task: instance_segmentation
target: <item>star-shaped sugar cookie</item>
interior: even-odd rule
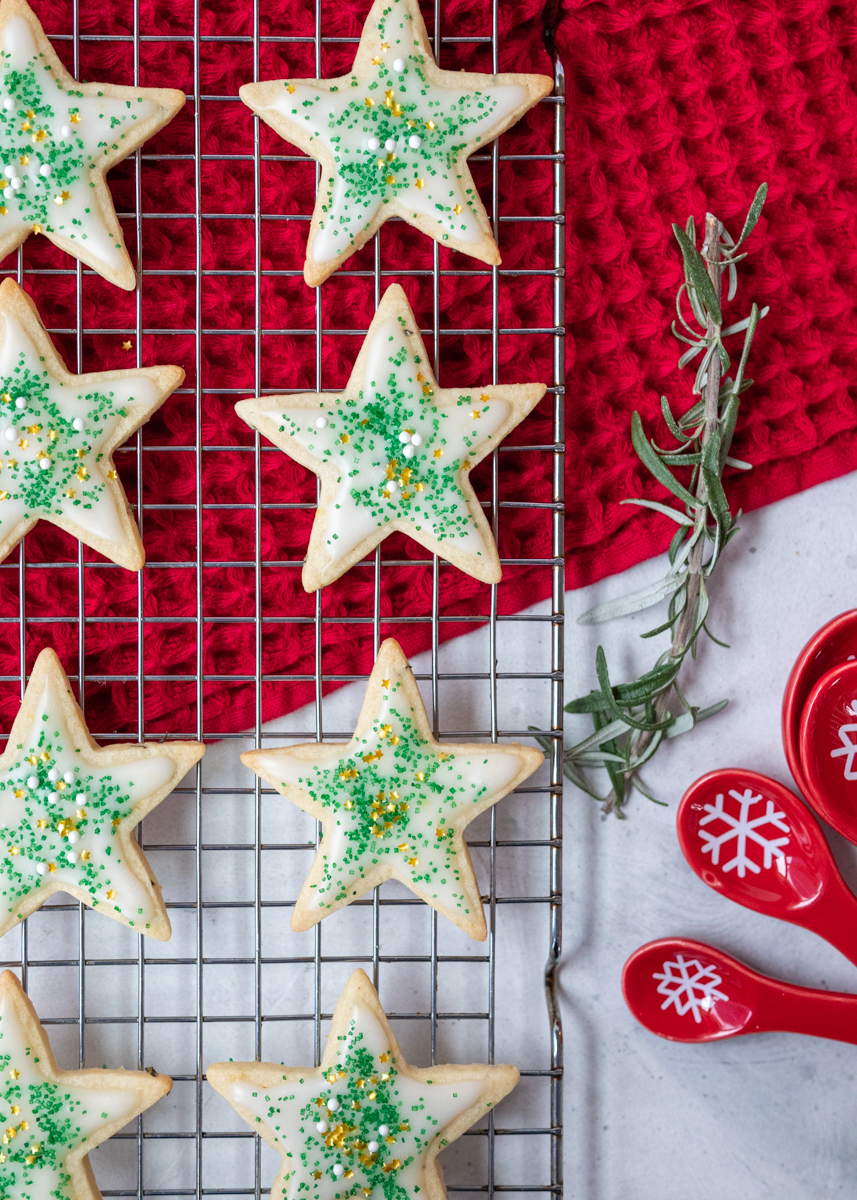
[[[76,82],[63,66],[26,0],[1,0],[0,5],[0,233],[0,260],[10,253],[32,233],[41,234],[121,288],[134,290],[136,280],[104,174],[134,151],[174,117],[187,100],[183,91]]]
[[[465,159],[473,152],[484,148],[551,90],[554,82],[547,76],[532,74],[489,74],[440,70],[436,64],[417,0],[375,0],[366,20],[352,71],[335,79],[283,80],[245,84],[238,93],[246,104],[285,139],[321,162],[323,171],[310,230],[305,268],[306,283],[316,287],[365,243],[389,217],[399,216],[445,246],[491,264],[501,262],[489,221]]]
[[[402,288],[395,284],[385,292],[344,392],[270,396],[238,402],[235,410],[250,425],[322,479],[321,493],[302,576],[303,587],[311,592],[334,580],[373,550],[389,534],[398,529],[469,574],[488,583],[499,582],[502,572],[491,530],[469,480],[469,472],[518,425],[543,397],[547,387],[539,383],[440,389],[435,381],[419,330]]]
[[[352,1197],[394,1200],[425,1196],[427,1200],[445,1200],[446,1192],[437,1155],[489,1111],[518,1084],[519,1070],[509,1065],[442,1065],[420,1070],[407,1063],[397,1043],[376,992],[363,970],[354,971],[338,1002],[320,1067],[293,1067],[257,1062],[222,1062],[209,1065],[206,1078],[252,1128],[282,1156],[282,1165],[271,1192],[271,1200],[348,1200]]]
[[[75,376],[66,370],[40,320],[34,303],[9,277],[0,286],[0,558],[1,562],[40,518],[48,520],[128,570],[138,571],[146,561],[142,543],[112,459],[112,452],[142,425],[184,379],[183,369],[172,366],[116,370]]]
[[[34,1200],[51,1197],[55,1200],[101,1200],[87,1154],[172,1090],[171,1078],[155,1073],[97,1068],[64,1071],[58,1067],[45,1032],[31,1002],[10,970],[0,975],[0,1190],[5,1200]]]
[[[133,834],[134,827],[167,796],[205,752],[202,743],[169,741],[143,744],[116,744],[101,749],[91,738],[56,653],[46,648],[38,657],[0,763],[0,935],[15,927],[56,891],[65,891],[94,909],[160,941],[169,940],[171,929],[159,886]]]
[[[282,794],[324,824],[324,835],[293,911],[291,926],[304,931],[389,878],[397,879],[476,940],[488,936],[481,897],[464,835],[466,826],[531,775],[544,759],[540,751],[517,744],[438,743],[434,738],[410,664],[395,639],[384,641],[370,678],[355,732],[349,743],[314,743],[245,752],[241,760]]]

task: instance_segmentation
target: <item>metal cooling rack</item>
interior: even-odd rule
[[[430,1010],[389,1012],[393,1021],[428,1023],[432,1063],[444,1023],[479,1030],[479,1058],[493,1061],[500,989],[494,976],[499,952],[498,916],[506,906],[524,906],[529,925],[548,934],[544,1017],[540,986],[532,976],[526,981],[541,1047],[536,1066],[515,1058],[533,1100],[518,1120],[494,1115],[444,1154],[448,1192],[562,1192],[562,1034],[554,987],[561,932],[564,364],[564,82],[562,66],[554,53],[556,90],[542,102],[554,115],[553,154],[503,156],[497,143],[479,160],[491,162],[490,210],[497,240],[501,223],[540,222],[553,247],[551,267],[516,271],[480,267],[440,272],[436,242],[432,270],[385,271],[382,265],[383,230],[375,240],[374,270],[338,273],[373,277],[376,306],[387,274],[432,277],[434,326],[425,332],[442,382],[444,333],[481,333],[492,340],[492,382],[497,382],[499,336],[532,332],[552,341],[553,442],[526,449],[541,454],[552,486],[550,502],[498,501],[503,448],[494,455],[489,514],[496,537],[504,508],[545,508],[552,523],[551,557],[506,561],[540,566],[553,573],[550,612],[505,616],[498,613],[498,587],[491,587],[489,612],[444,618],[439,612],[439,594],[447,567],[432,558],[432,610],[407,620],[431,623],[430,671],[418,675],[430,691],[436,736],[499,738],[532,736],[530,729],[504,728],[499,684],[506,680],[545,681],[549,702],[531,717],[552,746],[546,771],[517,792],[544,806],[541,837],[504,836],[495,807],[469,842],[484,859],[476,868],[487,889],[488,942],[446,954],[436,914],[393,885],[352,906],[369,925],[368,953],[342,948],[321,924],[310,933],[309,953],[275,956],[261,953],[266,909],[284,924],[305,870],[299,865],[288,870],[289,886],[263,899],[266,856],[307,850],[307,840],[273,842],[262,838],[266,795],[258,780],[226,788],[206,771],[212,753],[146,824],[148,830],[173,805],[183,805],[186,818],[148,842],[140,825],[138,837],[162,883],[175,930],[167,951],[77,904],[48,904],[7,938],[6,956],[19,937],[20,953],[0,964],[18,970],[40,1011],[64,1066],[90,1065],[105,1058],[141,1069],[157,1056],[158,1068],[172,1075],[184,1097],[164,1122],[151,1121],[159,1106],[97,1151],[93,1161],[105,1196],[262,1195],[274,1180],[267,1148],[242,1124],[224,1129],[223,1108],[209,1108],[204,1064],[231,1054],[217,1044],[224,1031],[240,1027],[251,1039],[239,1057],[263,1057],[263,1037],[273,1027],[309,1029],[317,1062],[324,1043],[323,1023],[331,1016],[329,974],[342,964],[362,964],[384,992],[389,964],[412,963],[430,971]],[[201,50],[210,42],[251,44],[256,80],[262,43],[314,42],[316,74],[321,75],[320,0],[315,0],[315,37],[261,37],[259,0],[254,0],[252,37],[201,34],[201,0],[193,0],[193,33],[169,37],[140,34],[139,0],[133,0],[133,35],[118,38],[79,33],[79,0],[74,0],[72,33],[45,29],[52,41],[72,41],[74,74],[79,77],[79,46],[86,41],[133,41],[134,83],[139,83],[140,43],[174,41],[192,44],[194,153],[195,174],[195,212],[178,214],[142,211],[141,176],[147,161],[165,157],[138,151],[134,161],[135,211],[119,215],[135,222],[139,285],[134,328],[84,329],[81,313],[82,268],[27,270],[20,250],[16,278],[63,274],[76,276],[75,325],[51,332],[76,335],[76,371],[83,370],[83,335],[103,333],[134,335],[138,366],[142,334],[194,333],[196,386],[179,390],[194,396],[197,432],[194,446],[164,448],[194,451],[196,494],[201,495],[203,449],[252,454],[256,499],[249,505],[196,505],[197,558],[182,563],[148,562],[137,582],[138,674],[73,675],[82,698],[84,682],[124,681],[138,690],[138,739],[146,737],[144,684],[166,679],[190,679],[196,684],[196,728],[171,731],[170,737],[218,739],[235,749],[285,737],[261,726],[262,681],[306,681],[306,675],[262,675],[262,568],[300,569],[300,562],[269,562],[261,556],[261,510],[310,506],[261,503],[261,455],[280,451],[267,447],[203,446],[202,390],[247,396],[247,389],[202,388],[202,367],[207,335],[252,331],[255,351],[255,394],[261,394],[262,337],[295,332],[316,337],[316,390],[323,390],[321,333],[363,336],[366,330],[324,330],[319,288],[314,330],[262,330],[261,223],[281,217],[260,213],[261,161],[304,162],[303,156],[261,155],[257,118],[252,154],[203,155],[200,103],[239,104],[236,96],[210,96],[201,91]],[[207,220],[243,219],[255,222],[255,262],[247,270],[175,272],[196,277],[194,330],[160,330],[143,326],[143,289],[167,273],[145,269],[144,221],[184,215],[195,220],[197,262],[201,265],[203,233]],[[250,622],[255,628],[256,675],[205,675],[205,681],[247,679],[256,682],[256,722],[252,735],[209,733],[203,724],[203,620]],[[196,573],[196,615],[161,620],[194,622],[199,675],[143,674],[144,634],[158,619],[144,614],[144,573],[178,566]],[[24,542],[19,557],[0,566],[0,580],[17,578],[20,597],[19,627],[20,674],[2,680],[26,686],[28,625],[56,621],[26,610],[26,572],[69,569],[77,574],[77,612],[63,619],[76,623],[79,663],[85,663],[87,629],[101,619],[84,613],[88,573],[121,569],[107,563],[77,562],[29,563]],[[552,164],[552,212],[539,216],[498,216],[498,164],[507,157]],[[217,274],[253,276],[256,320],[253,331],[209,330],[202,322],[202,276]],[[538,274],[553,281],[553,327],[524,330],[499,327],[499,294],[505,277]],[[215,563],[202,558],[202,509],[249,508],[255,515],[255,558]],[[255,214],[205,213],[202,204],[203,161],[253,160]],[[492,328],[453,330],[440,328],[440,276],[483,276],[492,298]],[[213,617],[203,614],[203,567],[253,567],[256,599],[254,617]],[[487,629],[489,669],[468,673],[440,670],[440,625],[451,619]],[[442,728],[442,684],[464,678],[488,687],[490,715],[485,729]],[[288,738],[350,738],[350,731],[323,727],[322,682],[359,678],[321,674],[321,651],[325,622],[322,591],[315,599],[314,727],[288,731]],[[248,970],[244,1013],[209,1011],[212,971],[221,968]],[[373,615],[345,618],[378,649],[382,636],[381,573],[406,564],[382,558],[380,546],[372,561],[354,569],[373,572]],[[450,963],[479,977],[480,1001],[447,1012],[439,999],[438,976]],[[309,972],[311,1004],[296,1013],[282,994],[272,1006],[265,983],[283,966]],[[212,840],[205,812],[224,797],[245,798],[244,823],[234,841]],[[208,919],[247,913],[252,921],[245,952],[222,958]],[[252,1156],[241,1158],[239,1186],[214,1187],[205,1157],[217,1142],[236,1154],[252,1140]],[[383,934],[413,916],[415,908],[427,913],[428,938],[407,953],[388,954]],[[441,3],[437,4],[432,40],[441,63],[445,43],[490,43],[494,72],[498,70],[498,1],[491,0],[491,36],[443,36]],[[252,856],[251,899],[217,895],[222,868],[240,855]],[[521,894],[504,894],[497,881],[498,850],[532,855]],[[499,672],[496,650],[504,638],[530,639],[530,662],[548,661],[539,671]],[[136,464],[138,496],[142,497],[146,428],[122,451]],[[185,973],[169,994],[173,1012],[157,1012],[161,983],[173,970]],[[176,876],[192,883],[185,899],[179,882],[170,895],[170,856],[186,865]],[[498,1168],[500,1143],[516,1139],[525,1149]],[[178,510],[189,506],[143,503],[136,514],[142,532],[148,510]],[[172,1141],[177,1153],[159,1164],[155,1150]],[[469,1139],[481,1139],[477,1167],[467,1170],[476,1149]],[[173,1034],[173,1057],[159,1033]],[[127,733],[111,733],[98,740],[127,740]]]

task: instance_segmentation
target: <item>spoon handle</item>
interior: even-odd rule
[[[840,887],[830,887],[821,893],[811,910],[812,921],[806,925],[825,939],[844,956],[857,966],[857,899],[840,879]]]
[[[857,996],[838,993],[831,993],[784,984],[776,984],[767,989],[763,1009],[759,1012],[753,1032],[775,1031],[803,1034],[857,1045]]]

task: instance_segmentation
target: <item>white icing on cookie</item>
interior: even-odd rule
[[[76,382],[63,383],[46,370],[44,359],[21,324],[7,312],[2,313],[2,348],[0,352],[0,538],[25,518],[63,516],[93,534],[120,545],[125,539],[112,489],[106,483],[116,475],[102,451],[118,424],[136,408],[152,409],[163,392],[147,374],[109,381],[102,392]]]
[[[341,560],[373,532],[397,518],[405,518],[438,540],[480,557],[487,550],[482,532],[472,515],[460,480],[471,465],[470,457],[493,436],[509,415],[509,405],[477,391],[462,391],[456,404],[436,406],[427,363],[413,349],[402,319],[388,319],[370,329],[368,363],[361,396],[324,396],[324,407],[271,408],[265,415],[321,462],[334,464],[339,473],[336,495],[326,512],[325,544],[331,563]],[[326,423],[320,428],[319,411]]]
[[[169,757],[144,757],[112,767],[97,765],[88,749],[76,745],[67,724],[56,677],[48,674],[28,735],[18,748],[13,765],[0,772],[0,923],[15,917],[23,898],[49,882],[87,893],[91,904],[100,910],[120,913],[136,930],[144,932],[157,911],[150,891],[145,888],[126,860],[119,830],[128,825],[134,806],[166,785],[176,772],[176,763]]]
[[[231,1085],[229,1099],[249,1110],[267,1126],[283,1156],[287,1178],[285,1200],[337,1200],[346,1195],[390,1195],[411,1197],[425,1192],[425,1167],[428,1148],[451,1121],[473,1105],[485,1089],[484,1081],[464,1079],[449,1083],[417,1081],[400,1072],[383,1026],[367,1005],[358,1002],[353,1007],[346,1037],[338,1044],[335,1063],[322,1078],[315,1076],[266,1090],[240,1080]]]
[[[112,270],[122,270],[127,260],[124,249],[107,228],[94,197],[91,168],[103,165],[106,155],[123,141],[132,128],[158,111],[150,101],[140,98],[125,101],[104,96],[86,97],[62,86],[38,50],[29,23],[18,15],[9,18],[2,29],[2,58],[0,62],[0,166],[5,182],[0,199],[0,236],[18,228],[33,232],[55,233],[82,244]]]
[[[140,1107],[141,1093],[132,1089],[78,1087],[66,1076],[62,1083],[53,1083],[42,1069],[38,1053],[30,1044],[11,994],[8,990],[0,1003],[0,1178],[6,1200],[77,1200],[66,1164],[69,1153],[85,1145],[95,1132],[116,1119],[131,1115]]]

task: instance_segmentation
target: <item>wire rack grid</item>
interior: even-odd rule
[[[224,756],[283,737],[348,739],[351,728],[329,729],[330,698],[322,704],[323,683],[358,678],[322,672],[323,594],[315,597],[315,699],[308,729],[263,727],[262,606],[263,567],[299,568],[299,563],[265,562],[262,551],[262,455],[277,450],[253,444],[255,554],[252,562],[210,563],[203,556],[202,456],[203,358],[208,331],[203,324],[203,208],[201,107],[204,102],[240,103],[235,96],[207,96],[201,89],[201,52],[207,40],[251,44],[256,79],[264,41],[313,42],[317,76],[322,74],[321,0],[316,0],[314,37],[264,38],[255,0],[252,37],[202,33],[201,0],[194,0],[192,35],[176,34],[192,48],[195,198],[195,384],[183,390],[196,405],[195,479],[196,559],[183,563],[148,562],[137,582],[137,674],[73,674],[83,707],[86,683],[124,680],[137,690],[138,740],[146,737],[145,684],[175,676],[144,672],[144,574],[177,565],[196,573],[196,729],[171,732],[170,737],[212,738],[203,721],[203,683],[220,678],[203,672],[203,567],[252,566],[255,585],[255,663],[256,719],[252,733],[227,733],[158,813],[183,800],[182,817],[162,825],[154,814],[138,837],[163,885],[175,931],[171,943],[156,946],[77,904],[50,903],[20,928],[20,952],[0,964],[17,970],[36,1003],[64,1066],[91,1065],[105,1056],[141,1070],[155,1058],[183,1093],[160,1123],[148,1113],[97,1151],[95,1165],[104,1196],[261,1195],[273,1180],[272,1160],[257,1136],[239,1124],[225,1127],[224,1108],[211,1105],[204,1074],[205,1062],[224,1057],[270,1058],[286,1052],[285,1042],[270,1042],[267,1030],[300,1029],[318,1063],[336,994],[352,968],[361,963],[380,988],[406,1003],[386,1006],[403,1030],[416,1023],[426,1056],[447,1058],[458,1026],[471,1057],[493,1062],[498,1035],[508,1048],[497,969],[504,952],[499,932],[504,911],[518,910],[526,929],[544,928],[548,955],[544,978],[548,1015],[521,1053],[533,1052],[535,1065],[514,1056],[530,1095],[521,1110],[490,1117],[445,1154],[448,1192],[553,1192],[562,1191],[562,1034],[554,984],[561,939],[561,875],[564,463],[564,79],[555,54],[555,92],[541,102],[553,112],[553,150],[549,155],[508,156],[549,163],[552,174],[552,212],[542,217],[498,217],[500,144],[478,159],[491,162],[490,210],[498,242],[501,221],[540,220],[552,245],[552,265],[525,271],[479,270],[491,292],[491,329],[442,330],[438,245],[430,270],[384,272],[380,237],[375,239],[374,298],[379,303],[385,273],[431,278],[434,321],[426,335],[441,382],[443,333],[477,332],[491,336],[493,383],[499,382],[499,337],[520,331],[500,327],[499,294],[505,275],[544,275],[553,291],[553,326],[532,330],[552,343],[553,440],[527,449],[542,454],[552,493],[548,503],[499,501],[503,448],[492,456],[491,496],[485,503],[497,538],[503,509],[525,504],[546,509],[551,523],[551,556],[534,562],[553,574],[549,609],[510,616],[498,613],[498,586],[491,587],[489,612],[461,616],[486,635],[487,670],[444,669],[440,602],[444,565],[432,558],[431,611],[417,618],[431,625],[431,650],[425,669],[416,671],[433,714],[434,735],[491,739],[532,736],[531,729],[503,726],[504,684],[546,684],[544,712],[531,714],[551,746],[546,770],[518,790],[524,804],[542,803],[541,837],[524,836],[493,809],[472,830],[470,842],[485,889],[489,934],[486,946],[463,945],[438,924],[437,915],[394,884],[351,906],[363,927],[338,938],[320,926],[274,955],[270,921],[284,925],[315,843],[304,825],[270,838],[266,805],[277,798],[239,773],[231,784]],[[41,619],[26,607],[26,572],[35,569],[77,570],[77,657],[84,673],[87,631],[97,619],[85,609],[87,572],[118,568],[86,560],[81,545],[76,563],[28,562],[24,542],[18,558],[0,569],[18,574],[20,673],[5,680],[26,688],[28,627]],[[143,323],[143,290],[160,273],[138,270],[134,329],[86,329],[82,317],[83,267],[29,270],[19,250],[16,276],[74,274],[76,325],[50,331],[76,335],[77,372],[82,370],[85,336],[105,332],[135,334],[138,366],[143,333],[157,332]],[[267,159],[302,163],[298,157],[263,155],[256,118],[253,161],[255,246],[252,269],[255,297],[255,394],[262,394],[262,311],[261,165]],[[445,686],[477,683],[487,691],[487,707],[473,728],[444,728]],[[376,653],[382,639],[381,576],[405,564],[382,556],[380,546],[369,564],[374,586],[372,615],[353,618],[356,636],[371,636]],[[446,42],[490,43],[493,71],[498,71],[498,1],[491,0],[491,36],[443,36],[441,3],[434,13],[433,46],[440,62]],[[143,263],[145,219],[140,178],[150,156],[143,148],[133,159],[135,210],[119,216],[135,225],[137,263]],[[545,658],[542,670],[498,670],[505,632],[527,646],[526,663]],[[53,41],[72,41],[74,75],[78,76],[81,42],[125,39],[79,32],[79,0],[74,0],[72,32],[46,29]],[[137,461],[137,519],[144,533],[147,508],[176,507],[143,503],[144,427],[125,451]],[[321,338],[333,332],[363,336],[366,330],[325,330],[318,288],[314,331],[316,350],[316,390],[324,390]],[[409,991],[387,975],[397,966],[429,973],[409,1007]],[[530,855],[518,888],[504,888],[503,854]],[[230,896],[230,865],[240,855],[245,863],[243,897]],[[140,5],[133,0],[134,83],[140,79]],[[300,864],[272,874],[267,860],[298,851]],[[219,984],[216,969],[243,970],[238,989]],[[517,1004],[542,1005],[530,973]],[[300,969],[304,988],[281,985],[281,968]],[[244,798],[240,820],[222,816],[224,802]],[[234,930],[209,923],[230,914],[245,922]],[[229,1030],[240,1030],[235,1054],[221,1048]],[[176,1146],[172,1158],[159,1159],[154,1150],[167,1142]],[[454,966],[453,1005],[442,977]],[[232,839],[211,837],[212,827],[230,829]],[[128,740],[119,732],[98,735],[101,741]],[[510,1156],[499,1153],[503,1142],[521,1147]],[[227,1156],[206,1158],[217,1143]],[[276,679],[304,682],[306,675],[284,675]]]

